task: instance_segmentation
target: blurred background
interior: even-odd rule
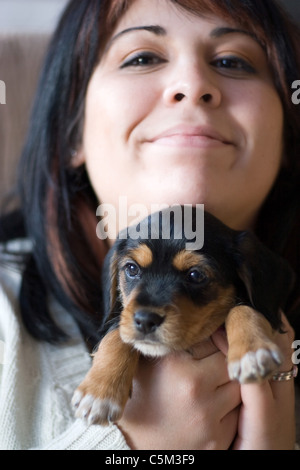
[[[18,32],[23,33],[43,33],[50,32],[54,29],[62,10],[67,3],[67,0],[0,0],[0,34],[5,33],[14,33]]]
[[[52,31],[67,0],[0,0],[0,33],[13,33],[17,32],[24,33],[35,33],[48,32]],[[292,16],[300,22],[300,0],[279,0],[290,12]]]

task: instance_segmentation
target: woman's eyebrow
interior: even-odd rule
[[[210,36],[213,38],[219,38],[228,34],[236,33],[237,34],[243,34],[248,36],[253,39],[265,50],[264,44],[259,40],[257,36],[249,31],[237,28],[225,27],[217,27],[211,31]]]
[[[151,25],[147,26],[143,26],[131,27],[121,31],[111,38],[108,42],[106,46],[105,51],[109,49],[113,42],[114,42],[120,37],[126,34],[137,31],[147,31],[152,33],[158,36],[164,36],[168,33],[167,32],[164,28],[158,25]]]
[[[127,28],[121,31],[115,35],[110,39],[106,45],[104,52],[108,52],[107,51],[115,41],[124,35],[137,31],[147,31],[156,35],[157,36],[167,36],[167,30],[161,26],[157,25],[145,25],[143,26],[139,26]],[[243,34],[248,36],[255,40],[261,47],[265,50],[264,44],[258,39],[256,35],[246,30],[241,29],[237,28],[227,27],[217,27],[210,32],[210,37],[215,38],[219,38],[228,34],[236,33],[237,34]]]

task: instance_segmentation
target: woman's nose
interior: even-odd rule
[[[165,88],[164,93],[164,100],[167,105],[173,105],[180,102],[188,103],[198,105],[204,104],[211,107],[217,107],[220,105],[222,97],[220,89],[215,78],[207,65],[202,66],[199,64],[192,64],[183,68],[179,66],[173,71]]]

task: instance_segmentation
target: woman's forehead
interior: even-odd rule
[[[110,29],[111,33],[110,37],[117,31],[119,26],[125,22],[129,24],[133,22],[137,14],[141,17],[143,11],[145,15],[145,19],[149,19],[149,12],[158,13],[160,9],[166,6],[175,8],[179,12],[183,13],[187,20],[191,21],[192,17],[210,17],[218,18],[226,24],[240,28],[244,32],[250,33],[253,37],[257,38],[261,45],[267,43],[264,31],[260,24],[255,24],[249,20],[249,12],[243,7],[242,2],[233,1],[228,3],[229,6],[225,5],[223,1],[215,0],[151,0],[151,2],[148,0],[112,0],[110,9],[109,18],[114,18],[114,23]],[[238,5],[238,10],[233,16],[233,3]]]
[[[105,45],[105,52],[118,39],[138,31],[150,31],[154,33],[158,36],[165,37],[175,32],[176,38],[179,35],[183,24],[187,22],[189,31],[193,37],[197,36],[198,31],[200,36],[205,36],[215,39],[222,38],[231,33],[240,33],[253,39],[265,50],[265,42],[261,40],[255,31],[249,29],[248,25],[242,24],[233,20],[232,16],[228,17],[228,14],[220,14],[220,9],[210,7],[212,2],[209,0],[204,0],[196,2],[197,7],[196,11],[187,6],[194,3],[192,0],[151,0],[133,0],[126,3],[126,7],[123,12],[108,38]],[[119,2],[119,6],[124,4],[123,0],[118,0],[115,5]],[[199,26],[199,20],[203,22]]]

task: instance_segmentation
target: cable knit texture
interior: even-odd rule
[[[91,360],[79,331],[71,316],[53,301],[51,311],[57,323],[65,329],[72,339],[61,346],[36,341],[30,336],[22,325],[19,316],[17,299],[21,276],[17,270],[9,267],[4,255],[0,254],[0,339],[1,343],[0,370],[0,450],[42,449],[61,450],[80,450],[129,449],[123,436],[116,425],[112,425],[108,427],[94,426],[87,427],[82,421],[74,419],[74,412],[70,403],[72,395],[76,387],[81,381],[91,365]]]

